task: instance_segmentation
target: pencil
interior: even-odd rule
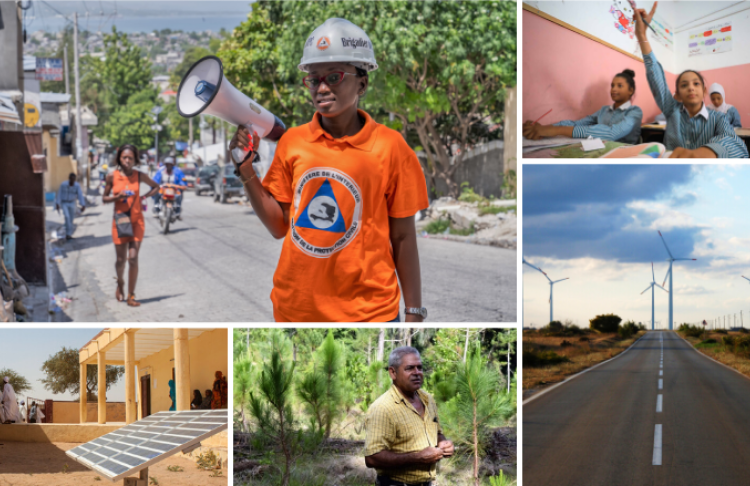
[[[553,110],[551,109],[543,115],[538,118],[533,124],[536,124],[543,118]]]

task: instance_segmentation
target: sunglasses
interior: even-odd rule
[[[304,77],[302,81],[304,85],[309,89],[317,89],[324,81],[327,86],[332,87],[339,85],[344,79],[346,75],[352,75],[356,76],[358,74],[343,72],[332,72],[327,75],[318,77],[310,75]]]

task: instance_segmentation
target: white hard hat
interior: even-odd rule
[[[372,43],[364,30],[347,20],[339,18],[330,18],[314,30],[306,40],[301,60],[298,68],[307,73],[311,64],[330,62],[342,62],[351,64],[367,71],[375,71],[378,67],[375,57]]]

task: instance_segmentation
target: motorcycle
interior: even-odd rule
[[[170,224],[177,220],[178,216],[175,211],[177,206],[176,199],[178,195],[182,194],[184,187],[179,185],[167,183],[160,186],[159,193],[161,198],[159,215],[159,219],[163,234],[166,235],[169,231]]]

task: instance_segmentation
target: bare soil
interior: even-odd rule
[[[108,479],[69,458],[64,452],[81,444],[74,443],[29,443],[5,442],[0,445],[0,486],[42,486],[46,485],[63,486],[75,486],[112,484]],[[226,486],[228,483],[226,471],[220,476],[212,477],[213,472],[199,469],[193,461],[177,454],[149,468],[149,478],[155,478],[157,486]],[[183,469],[179,472],[169,471],[167,466],[178,466]]]
[[[621,341],[616,333],[598,333],[588,330],[584,335],[560,337],[544,336],[535,331],[523,330],[522,345],[524,350],[543,351],[552,351],[561,356],[568,358],[569,362],[534,368],[523,365],[523,382],[524,398],[528,397],[537,392],[587,368],[612,358],[625,350],[643,335],[645,331],[640,332],[628,339]]]

